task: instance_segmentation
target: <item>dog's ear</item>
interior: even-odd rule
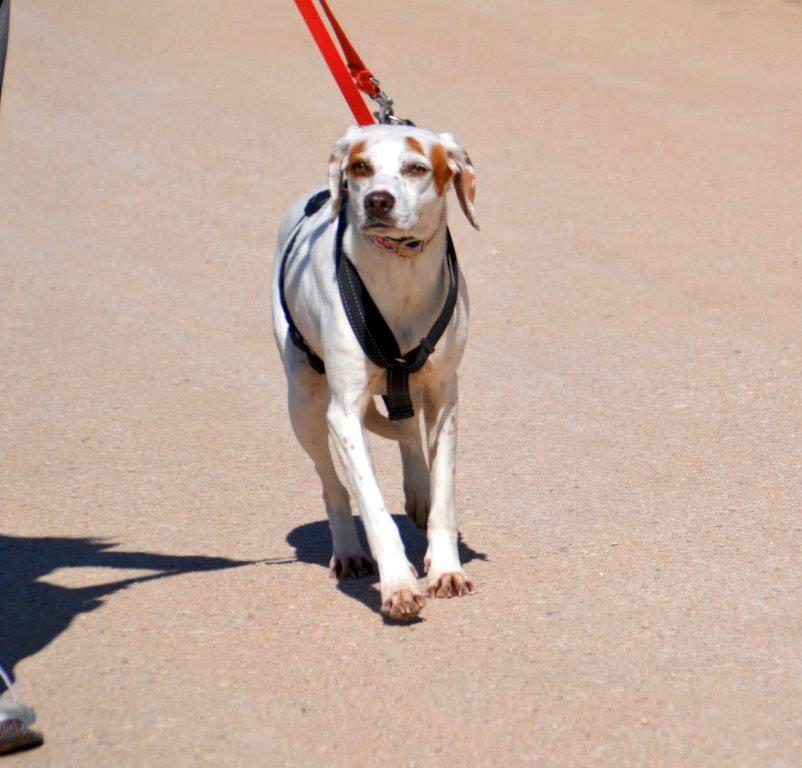
[[[440,133],[439,138],[446,150],[448,166],[454,177],[454,184],[459,203],[467,219],[476,230],[480,229],[475,213],[474,204],[476,185],[476,174],[469,156],[456,139],[451,133]]]
[[[332,221],[336,219],[339,213],[341,199],[344,186],[344,171],[350,149],[360,130],[359,126],[351,125],[346,130],[345,134],[336,143],[332,149],[328,167],[328,184],[331,197],[331,217]]]

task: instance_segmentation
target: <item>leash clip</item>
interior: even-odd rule
[[[393,101],[381,87],[378,79],[372,76],[370,82],[376,87],[376,94],[369,97],[378,104],[379,110],[373,113],[374,116],[380,124],[413,126],[415,124],[410,120],[399,118],[394,114],[393,105]]]

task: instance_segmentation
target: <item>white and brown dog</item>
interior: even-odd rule
[[[380,575],[382,611],[395,619],[410,619],[426,604],[396,526],[386,506],[374,473],[364,428],[400,443],[406,513],[427,532],[428,548],[424,562],[428,577],[427,596],[448,597],[470,594],[473,587],[460,562],[454,493],[457,426],[457,370],[468,335],[468,299],[463,277],[459,273],[456,307],[435,351],[408,382],[416,417],[392,422],[378,412],[373,397],[385,394],[386,372],[369,360],[351,328],[338,288],[333,257],[337,215],[348,216],[342,245],[403,352],[415,347],[440,314],[450,285],[446,261],[446,192],[453,181],[461,207],[472,225],[478,229],[474,214],[475,175],[469,157],[450,133],[439,134],[411,126],[376,125],[350,128],[335,145],[329,163],[329,201],[315,213],[304,218],[305,198],[295,203],[282,218],[272,285],[274,331],[288,381],[289,412],[295,435],[314,463],[323,487],[323,496],[333,539],[332,574],[342,579],[372,572],[372,563],[359,545],[347,492],[337,475],[328,443],[331,438],[357,504]],[[290,240],[283,283],[287,311],[309,348],[326,363],[323,376],[311,368],[307,355],[292,342],[279,290],[280,263]],[[428,460],[423,453],[418,415],[424,413]],[[340,202],[346,188],[348,197],[340,215]]]

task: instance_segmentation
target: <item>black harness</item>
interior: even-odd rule
[[[446,230],[447,249],[446,260],[449,277],[449,286],[444,306],[430,330],[412,350],[402,354],[395,337],[366,288],[355,266],[343,251],[342,242],[347,223],[346,208],[347,196],[344,192],[338,218],[334,254],[338,287],[345,311],[352,329],[362,349],[371,362],[387,371],[387,395],[383,397],[391,421],[413,417],[414,412],[409,389],[409,376],[423,367],[450,322],[456,303],[458,287],[457,259],[450,232]],[[308,346],[292,320],[287,303],[284,288],[286,265],[304,220],[319,210],[330,197],[329,191],[321,191],[312,197],[305,206],[303,218],[299,222],[283,253],[279,274],[279,294],[282,309],[288,325],[290,338],[294,345],[305,353],[310,366],[321,375],[325,372],[324,361]]]

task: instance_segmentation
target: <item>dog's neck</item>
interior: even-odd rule
[[[446,264],[446,220],[444,215],[433,235],[428,239],[422,240],[420,250],[405,256],[402,251],[383,247],[367,235],[360,233],[353,216],[349,211],[349,224],[343,238],[343,249],[356,267],[367,290],[396,337],[403,353],[418,344],[422,336],[427,333],[442,308],[448,289],[448,276]]]

